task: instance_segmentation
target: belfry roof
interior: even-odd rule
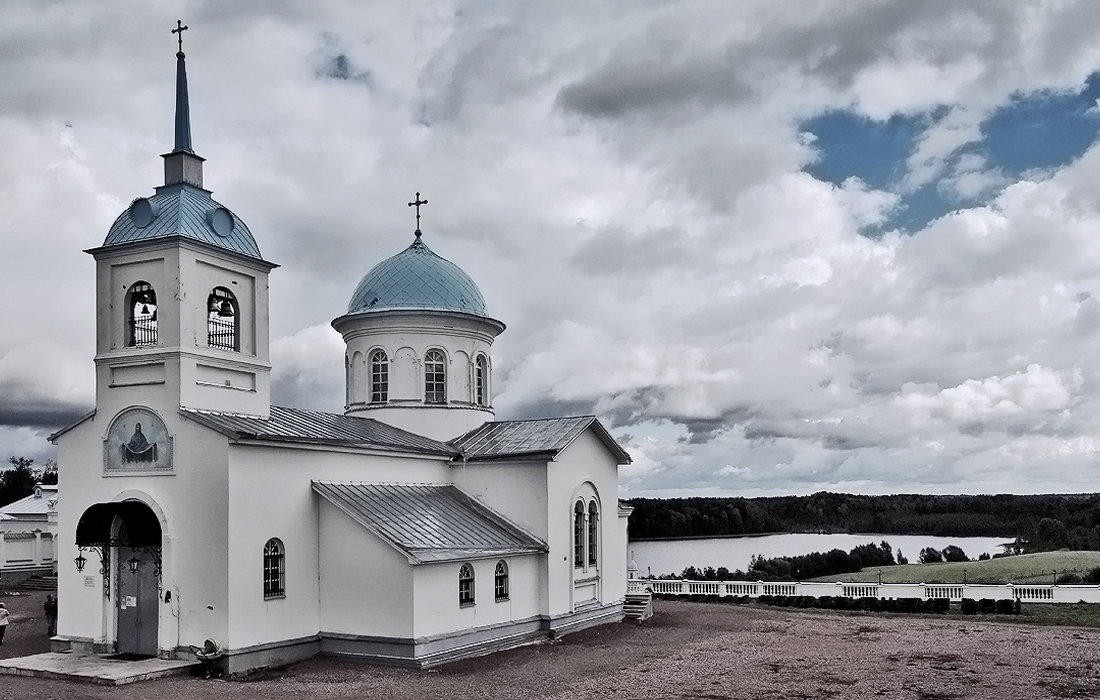
[[[257,244],[245,222],[212,198],[210,192],[186,183],[160,186],[152,197],[136,199],[126,211],[122,212],[111,227],[103,245],[105,247],[178,236],[257,259],[263,259]]]
[[[312,481],[313,490],[361,525],[401,552],[414,564],[511,555],[548,552],[546,543],[526,532],[497,513],[452,485],[367,483]]]
[[[227,208],[212,199],[210,191],[203,188],[202,168],[204,159],[194,153],[192,147],[185,59],[181,37],[177,60],[175,130],[174,150],[162,156],[165,160],[165,185],[157,187],[153,197],[138,197],[120,214],[111,227],[103,244],[105,248],[139,242],[180,237],[259,260],[263,260],[254,237],[243,221]]]

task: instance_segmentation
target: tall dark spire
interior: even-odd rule
[[[177,56],[176,106],[175,111],[175,138],[174,151],[181,151],[192,152],[187,84],[184,52],[180,51]]]
[[[185,55],[182,49],[182,32],[189,28],[177,19],[177,27],[170,32],[178,35],[178,41],[176,81],[175,130],[174,148],[172,152],[164,155],[165,161],[165,185],[170,185],[184,183],[202,187],[202,158],[194,154],[191,139],[188,92],[185,61]]]

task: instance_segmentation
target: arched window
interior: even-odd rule
[[[499,560],[495,568],[494,581],[495,599],[497,602],[504,601],[509,599],[509,581],[508,564],[503,560]]]
[[[599,520],[598,508],[597,504],[594,500],[589,504],[588,513],[588,563],[589,567],[595,567],[597,564],[597,549],[599,537],[599,532],[598,528]]]
[[[576,501],[574,511],[574,564],[575,568],[583,568],[584,564],[585,544],[584,540],[585,532],[585,511],[582,501]]]
[[[155,291],[152,286],[144,281],[140,281],[131,286],[127,293],[127,346],[138,347],[156,345],[158,341],[157,322],[157,300]]]
[[[283,543],[277,538],[271,538],[264,547],[263,581],[264,599],[285,596],[285,559]]]
[[[475,365],[475,403],[480,406],[484,406],[488,405],[487,394],[487,363],[484,355],[478,355]]]
[[[207,304],[208,316],[207,320],[208,338],[208,346],[233,351],[239,351],[238,314],[238,307],[234,296],[229,290],[223,287],[215,287],[208,298]]]
[[[474,572],[472,566],[467,563],[463,563],[459,570],[459,601],[460,607],[465,607],[475,605],[474,588]]]
[[[445,358],[441,350],[428,350],[425,356],[424,366],[425,370],[425,403],[446,403],[446,381]]]
[[[381,350],[377,350],[372,353],[370,358],[371,374],[371,390],[370,401],[373,403],[388,401],[388,376],[389,364],[387,356],[385,352]]]

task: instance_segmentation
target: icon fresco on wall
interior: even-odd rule
[[[153,411],[143,408],[130,408],[120,413],[111,424],[105,443],[105,472],[130,472],[171,471],[171,438],[162,419]]]

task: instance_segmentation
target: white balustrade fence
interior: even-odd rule
[[[656,579],[630,579],[629,586],[631,591],[649,591],[655,594],[676,595],[713,595],[721,597],[738,596],[759,597],[763,595],[774,596],[795,596],[897,599],[901,598],[946,599],[957,602],[964,598],[979,599],[1017,599],[1028,602],[1071,603],[1100,603],[1100,585],[974,584],[935,584],[826,582],[699,581]]]

